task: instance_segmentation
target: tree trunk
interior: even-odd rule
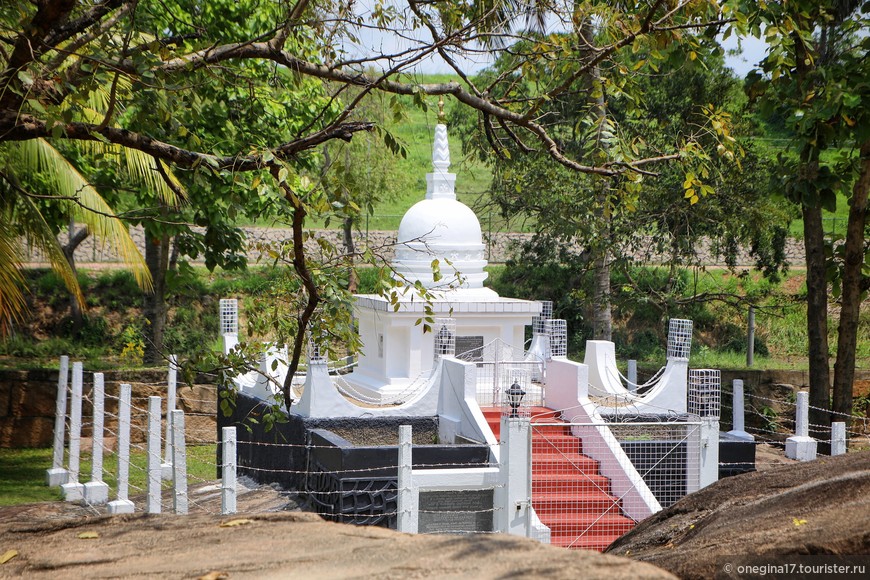
[[[350,293],[356,293],[358,288],[358,277],[354,265],[355,246],[353,238],[353,217],[346,217],[343,222],[343,239],[345,248],[348,258],[349,265],[348,280],[348,289]]]
[[[166,276],[168,266],[170,245],[168,234],[164,234],[159,237],[152,237],[146,245],[145,260],[152,278],[153,286],[153,293],[145,296],[144,315],[148,323],[146,333],[145,362],[152,364],[159,364],[163,357],[163,345],[167,310],[165,300]]]
[[[828,300],[822,217],[822,211],[819,205],[809,207],[802,204],[807,273],[807,314],[809,373],[809,408],[810,435],[820,440],[820,450],[825,446],[821,441],[830,440],[830,375],[827,330],[827,313]]]
[[[68,242],[61,249],[74,275],[77,274],[74,255],[76,250],[89,235],[89,229],[85,226],[78,230],[75,230],[75,221],[71,220],[69,226]],[[69,303],[70,307],[71,330],[76,336],[81,332],[83,325],[83,313],[81,307],[77,298],[71,294]]]
[[[857,341],[857,333],[860,311],[862,287],[862,269],[865,257],[865,242],[864,235],[866,223],[868,196],[870,188],[870,139],[861,146],[861,163],[859,177],[854,186],[851,200],[845,241],[842,280],[841,307],[838,332],[838,343],[836,360],[834,368],[833,397],[833,411],[843,415],[836,415],[833,420],[846,422],[847,429],[851,422],[853,387]]]

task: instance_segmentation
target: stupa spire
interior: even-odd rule
[[[440,123],[436,125],[432,159],[433,163],[433,172],[426,175],[427,181],[427,188],[426,199],[436,199],[443,198],[456,199],[455,190],[456,175],[448,172],[450,164],[450,153],[446,125]]]

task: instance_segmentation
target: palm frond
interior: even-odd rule
[[[115,144],[98,141],[81,141],[80,146],[90,154],[113,155],[122,156],[124,160],[124,167],[131,180],[141,184],[154,193],[168,206],[177,207],[181,201],[175,191],[185,192],[183,186],[166,164],[138,150],[122,147]],[[102,114],[96,109],[83,108],[81,112],[86,121],[92,123],[100,123],[103,119]],[[163,172],[172,183],[172,188],[164,181],[156,163],[160,163]]]
[[[24,195],[17,200],[15,222],[19,225],[31,245],[37,247],[46,257],[51,267],[60,277],[69,291],[79,303],[81,307],[85,308],[84,298],[76,277],[59,244],[52,230],[32,200]]]
[[[151,287],[150,276],[142,256],[131,237],[125,224],[115,217],[111,208],[99,194],[64,156],[49,143],[41,138],[18,143],[16,147],[21,162],[44,174],[55,188],[59,198],[65,198],[71,213],[75,218],[86,224],[93,234],[111,247],[131,270],[140,286],[149,291]]]
[[[25,282],[21,273],[22,269],[22,264],[19,253],[19,231],[17,227],[13,227],[10,210],[4,209],[0,211],[0,337],[9,335],[13,323],[21,320],[26,310],[26,303],[24,297]]]

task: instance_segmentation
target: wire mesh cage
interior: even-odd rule
[[[434,355],[436,360],[444,356],[455,356],[456,348],[456,320],[453,318],[436,318],[434,327],[435,331],[434,338]]]
[[[688,412],[700,417],[719,418],[721,409],[721,372],[716,369],[690,369],[688,380]]]
[[[538,301],[542,308],[540,316],[535,316],[532,323],[533,329],[533,334],[545,334],[547,330],[546,323],[552,317],[553,307],[552,301]]]
[[[551,319],[547,321],[548,333],[550,337],[550,355],[553,357],[563,357],[567,356],[567,322],[563,319]]]
[[[326,357],[323,350],[317,342],[313,340],[309,340],[309,359],[312,363],[317,362],[326,362]]]
[[[679,319],[670,319],[669,324],[668,341],[667,358],[673,359],[689,360],[691,348],[693,323],[691,320]]]
[[[221,299],[219,303],[220,317],[220,323],[221,335],[238,333],[238,299]]]

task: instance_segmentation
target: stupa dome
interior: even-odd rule
[[[483,281],[488,277],[484,269],[487,264],[479,219],[470,208],[456,199],[454,187],[456,176],[448,172],[450,162],[446,126],[438,123],[435,130],[435,139],[433,151],[433,172],[427,175],[427,191],[425,199],[412,206],[403,217],[398,232],[396,253],[393,265],[396,272],[411,283],[419,280],[427,289],[483,289]],[[439,260],[439,267],[442,278],[436,282],[433,278],[432,261]],[[485,293],[497,297],[494,292],[486,289]]]

